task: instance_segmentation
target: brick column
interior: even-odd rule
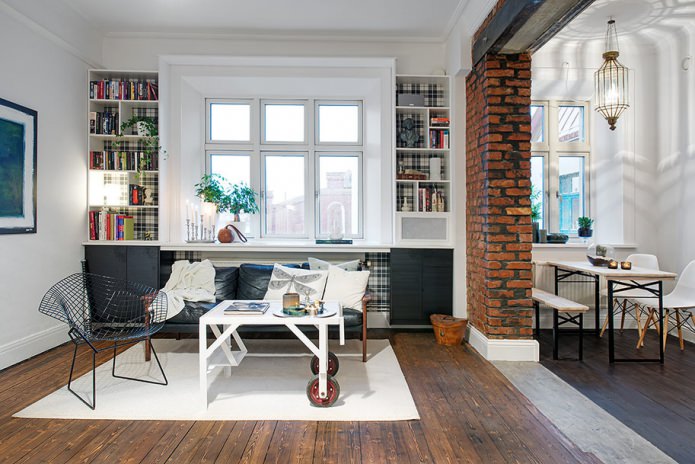
[[[467,76],[466,140],[466,210],[467,284],[468,318],[473,325],[489,338],[523,339],[532,337],[532,304],[531,300],[532,274],[531,260],[532,234],[530,203],[530,148],[531,132],[530,121],[531,59],[529,54],[486,55]]]

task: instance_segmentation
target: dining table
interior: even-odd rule
[[[611,269],[605,266],[596,266],[587,261],[548,261],[544,263],[554,268],[554,292],[558,296],[560,283],[581,283],[586,284],[587,280],[580,280],[576,277],[590,278],[594,281],[594,288],[595,330],[598,336],[600,325],[600,292],[601,278],[606,282],[608,294],[608,309],[607,313],[608,321],[609,349],[609,363],[622,362],[655,362],[664,363],[664,348],[662,343],[658,343],[659,347],[659,358],[616,358],[615,353],[614,312],[614,298],[620,298],[621,294],[638,290],[643,290],[650,294],[649,298],[658,299],[659,315],[658,319],[659,333],[664,334],[663,287],[664,281],[673,280],[678,276],[674,273],[658,270],[636,267],[629,269]]]

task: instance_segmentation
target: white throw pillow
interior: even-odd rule
[[[326,261],[311,257],[309,257],[308,260],[311,270],[329,270],[329,268],[332,264]],[[354,260],[334,265],[340,268],[347,271],[359,271],[360,261],[358,260]]]
[[[323,300],[338,300],[344,308],[350,308],[362,311],[362,299],[367,287],[370,271],[358,271],[348,272],[336,266],[330,265],[328,273],[328,278]]]
[[[327,271],[308,270],[286,267],[276,263],[273,270],[266,294],[264,300],[281,300],[283,294],[292,292],[299,293],[302,301],[309,291],[309,297],[313,300],[323,298],[326,282],[328,275]]]

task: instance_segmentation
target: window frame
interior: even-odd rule
[[[559,164],[561,156],[576,157],[580,156],[584,158],[584,199],[583,216],[591,216],[591,185],[590,166],[591,162],[590,101],[554,100],[533,100],[531,106],[545,106],[543,122],[544,126],[544,142],[531,143],[531,156],[544,156],[544,210],[541,225],[550,231],[559,231],[560,224],[559,220],[560,208],[559,203],[560,193]],[[583,107],[583,116],[584,142],[559,142],[559,110],[560,106],[574,106]],[[577,237],[577,233],[569,233],[569,237]]]
[[[358,233],[354,234],[344,233],[344,238],[360,239],[364,236],[364,219],[363,181],[364,177],[363,164],[363,151],[337,151],[315,150],[315,166],[314,171],[315,179],[314,184],[315,188],[314,195],[315,199],[314,204],[315,214],[314,219],[315,229],[314,233],[316,238],[328,238],[330,234],[320,234],[320,162],[322,157],[357,157],[358,161],[358,177],[357,181],[358,197],[358,213],[357,217],[358,223]]]
[[[313,115],[310,114],[309,107],[309,101],[305,99],[271,99],[261,98],[259,103],[260,117],[259,136],[257,140],[260,145],[283,146],[306,146],[310,144],[309,129],[312,125],[311,122]],[[304,132],[302,141],[268,141],[265,139],[266,135],[266,107],[269,106],[304,106]]]
[[[206,151],[210,145],[220,146],[218,145],[227,146],[232,145],[251,146],[257,137],[255,133],[256,127],[255,121],[257,120],[258,110],[257,102],[253,99],[241,98],[205,98],[205,139]],[[222,140],[212,140],[211,135],[211,108],[213,104],[248,104],[250,108],[249,117],[249,135],[250,139],[246,141]]]
[[[363,102],[358,100],[336,100],[316,99],[314,102],[314,143],[316,146],[325,147],[335,146],[356,147],[364,145],[363,132]],[[358,106],[358,138],[357,142],[320,142],[320,112],[319,108],[321,105],[330,106]]]

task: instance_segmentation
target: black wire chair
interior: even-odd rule
[[[116,375],[116,362],[117,348],[133,344],[143,340],[149,341],[150,336],[160,330],[166,320],[167,304],[166,295],[158,290],[145,285],[105,276],[83,272],[71,275],[56,283],[44,296],[39,307],[40,312],[66,323],[70,328],[68,335],[75,346],[67,388],[75,396],[92,409],[96,408],[96,353],[103,351],[113,349],[112,377],[162,385],[167,385],[168,381],[153,346],[151,348],[163,377],[164,381],[154,381]],[[71,389],[78,346],[85,343],[92,351],[92,404]],[[95,342],[114,342],[98,349]]]

